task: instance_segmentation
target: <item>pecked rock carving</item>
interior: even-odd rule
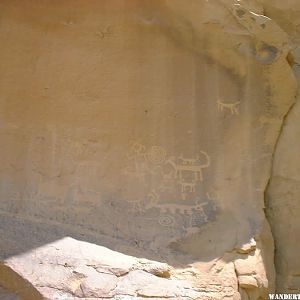
[[[297,92],[297,83],[291,65],[295,61],[294,71],[298,74],[298,31],[297,2],[263,1],[208,0],[107,1],[78,0],[75,4],[68,1],[0,1],[1,20],[0,38],[3,42],[0,51],[1,76],[0,83],[0,296],[27,300],[42,299],[220,299],[262,300],[275,291],[299,291],[299,273],[295,244],[280,218],[289,219],[289,211],[297,212],[297,143],[287,151],[291,133],[297,141],[297,103],[292,109]],[[293,157],[293,168],[285,161],[285,157]],[[291,19],[280,13],[285,10],[289,11]],[[296,222],[291,222],[291,228],[298,229]],[[288,120],[282,129],[284,118]]]
[[[238,107],[240,103],[240,101],[235,102],[231,103],[227,103],[219,99],[217,102],[219,111],[223,111],[228,110],[231,114],[235,114],[238,115],[239,113]]]

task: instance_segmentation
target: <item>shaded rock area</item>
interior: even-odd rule
[[[222,0],[163,0],[41,1],[1,0],[0,5],[0,144],[0,295],[28,300],[41,299],[207,299],[262,300],[275,291],[299,292],[300,267],[297,259],[299,244],[292,234],[300,231],[296,216],[299,211],[298,106],[297,102],[299,51],[298,5],[296,1]]]
[[[0,299],[3,300],[20,300],[20,298],[15,294],[5,289],[0,287]]]

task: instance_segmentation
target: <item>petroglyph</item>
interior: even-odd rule
[[[212,200],[219,200],[219,193],[213,189],[212,189],[207,192],[206,193],[207,199]]]
[[[175,218],[171,215],[160,215],[158,221],[159,224],[166,227],[173,227],[175,224]]]
[[[110,26],[108,26],[103,29],[99,29],[96,33],[96,35],[100,37],[102,39],[103,39],[112,35],[113,35],[112,27]]]
[[[152,146],[147,156],[149,161],[154,164],[161,164],[165,161],[166,157],[166,150],[163,148],[159,146]]]
[[[151,191],[148,195],[148,199],[151,205],[155,206],[156,205],[157,205],[160,199],[159,193],[158,195],[154,189],[153,191]]]
[[[132,205],[133,211],[145,214],[149,211],[159,210],[159,215],[158,222],[161,226],[170,227],[174,226],[176,220],[175,216],[181,216],[179,223],[186,219],[187,224],[203,224],[207,222],[209,218],[205,212],[204,207],[210,204],[210,198],[214,196],[207,193],[207,202],[201,202],[199,192],[200,185],[204,179],[204,170],[208,168],[211,163],[209,155],[204,151],[199,151],[197,155],[193,157],[175,156],[169,156],[166,150],[160,146],[153,146],[148,147],[136,141],[132,142],[128,155],[127,153],[128,164],[123,172],[129,185],[127,193],[123,194],[125,200]],[[132,191],[141,188],[141,185],[145,185],[145,189],[149,188],[148,192],[137,195]]]
[[[201,162],[200,158],[198,155],[195,159],[191,159],[183,158],[183,156],[180,156],[178,160],[180,162],[174,165],[176,172],[177,178],[181,184],[182,181],[183,183],[184,176],[187,172],[192,174],[194,178],[192,179],[196,182],[197,181],[203,181],[203,169],[208,168],[210,165],[210,159],[207,153],[203,151],[199,151],[204,157],[206,162],[202,163]]]
[[[182,193],[189,192],[195,192],[196,182],[194,179],[192,182],[186,182],[183,180],[180,182],[181,186],[181,191]]]
[[[217,100],[218,110],[221,111],[231,111],[229,112],[233,115],[234,114],[238,115],[239,113],[238,107],[240,103],[240,101],[238,101],[231,103],[225,102],[220,99]]]
[[[181,187],[181,191],[182,195],[181,196],[182,200],[186,200],[187,193],[196,193],[196,187],[197,183],[203,182],[203,169],[210,167],[210,158],[206,152],[200,150],[200,152],[204,158],[204,162],[199,155],[195,158],[185,158],[181,155],[174,163],[172,160],[168,160],[168,163],[173,166],[177,182]]]
[[[135,200],[131,201],[129,200],[125,200],[128,202],[131,204],[132,204],[131,211],[134,213],[139,213],[144,212],[143,205],[142,206],[142,201],[140,200]]]
[[[137,142],[133,142],[131,146],[130,152],[134,154],[135,155],[143,155],[141,156],[145,155],[146,147],[143,145]],[[131,156],[127,157],[130,158],[130,157]]]
[[[201,218],[204,222],[207,222],[208,221],[208,217],[205,212],[204,210],[204,206],[210,204],[207,202],[206,202],[199,204],[201,203],[195,204],[197,205],[193,208],[197,211],[197,214],[196,215]],[[191,219],[191,221],[193,217],[192,215]]]
[[[125,168],[124,172],[126,175],[138,177],[145,175],[151,171],[149,168],[147,164],[147,160],[146,147],[143,145],[139,143],[135,142],[133,142],[130,149],[129,153],[127,155],[128,160],[130,161],[130,165]]]
[[[204,202],[202,203],[198,203],[195,205],[187,205],[168,203],[160,203],[155,205],[151,204],[146,205],[147,210],[148,209],[152,208],[156,208],[160,210],[161,213],[169,213],[174,214],[178,213],[182,214],[191,215],[196,212],[199,211],[203,212],[203,206],[207,205],[208,203],[209,202]]]
[[[127,155],[128,160],[130,161],[130,165],[125,168],[125,174],[137,176],[141,176],[147,174],[159,174],[162,178],[162,182],[160,188],[164,190],[164,185],[173,181],[181,185],[181,193],[190,192],[195,192],[197,183],[203,181],[203,169],[210,167],[210,157],[206,152],[202,151],[194,158],[184,158],[181,154],[178,158],[172,157],[167,158],[167,153],[165,149],[159,146],[152,146],[148,152],[145,146],[137,142],[133,142],[130,151]],[[202,157],[201,159],[200,153]]]

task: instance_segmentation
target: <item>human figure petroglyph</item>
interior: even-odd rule
[[[227,110],[231,112],[231,114],[235,114],[238,115],[239,113],[238,107],[240,103],[240,101],[232,102],[234,103],[225,102],[220,99],[217,100],[218,109],[219,111],[223,111]]]
[[[137,142],[133,142],[131,146],[130,152],[127,155],[127,159],[131,162],[131,166],[127,166],[123,172],[127,175],[138,177],[145,175],[150,171],[147,165],[146,158],[147,160],[146,153],[146,147],[143,145]]]

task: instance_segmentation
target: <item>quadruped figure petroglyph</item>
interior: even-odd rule
[[[165,148],[158,146],[147,147],[139,142],[133,142],[127,155],[128,164],[123,173],[127,178],[131,178],[135,186],[144,184],[147,191],[143,197],[138,197],[134,200],[130,197],[124,199],[129,203],[133,204],[133,209],[138,213],[144,213],[155,210],[159,211],[158,223],[163,226],[168,227],[172,227],[176,222],[176,215],[180,215],[187,218],[195,218],[195,214],[204,222],[208,222],[208,217],[205,210],[206,207],[211,206],[211,199],[201,200],[198,193],[205,178],[205,169],[209,168],[211,163],[210,157],[206,152],[201,150],[194,157],[190,157],[182,155],[178,156],[169,156]]]
[[[188,159],[183,157],[182,155],[178,157],[178,163],[173,164],[174,168],[176,171],[176,175],[178,179],[178,182],[184,182],[184,173],[188,172],[192,174],[192,179],[191,183],[194,183],[198,181],[203,181],[203,169],[208,168],[210,165],[210,159],[207,153],[203,151],[199,151],[204,157],[204,163],[201,162],[200,157],[198,154],[195,159]]]
[[[238,106],[239,106],[241,102],[240,101],[232,102],[233,103],[223,101],[222,99],[218,99],[217,102],[218,110],[221,111],[228,111],[233,115],[238,115],[239,113]]]

